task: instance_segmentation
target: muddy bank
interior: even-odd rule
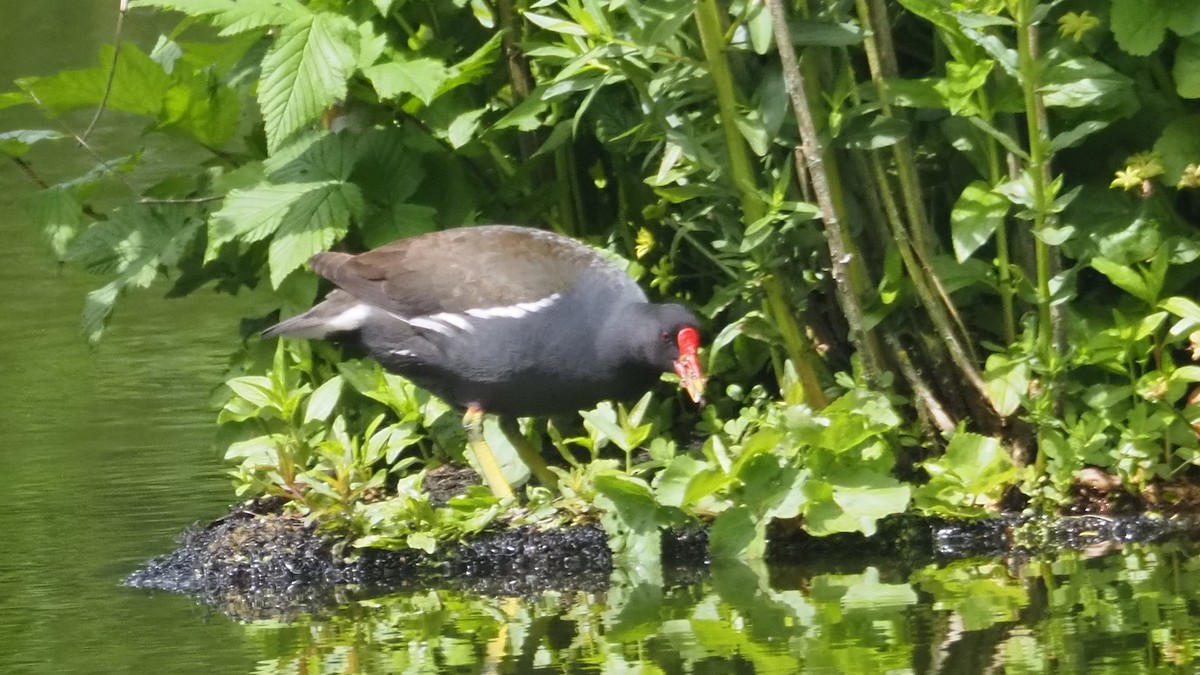
[[[217,521],[185,531],[176,550],[152,560],[127,578],[128,586],[191,594],[204,604],[236,618],[286,618],[301,612],[317,613],[350,599],[410,588],[448,587],[491,595],[527,595],[547,590],[600,592],[607,589],[614,564],[604,531],[594,524],[549,531],[528,527],[485,533],[459,544],[442,546],[432,554],[413,549],[395,551],[364,549],[351,556],[339,554],[335,541],[270,501],[241,504]],[[1123,544],[1177,538],[1199,539],[1200,525],[1194,516],[1159,517],[1143,514],[1118,517],[1093,515],[1059,517],[1009,516],[974,522],[954,522],[902,517],[884,521],[877,536],[841,535],[815,538],[784,522],[772,528],[767,557],[773,562],[830,568],[885,564],[913,569],[933,561],[969,557],[1024,557],[1055,550],[1080,550],[1097,556],[1117,549]],[[663,555],[667,579],[703,576],[707,565],[707,533],[701,528],[664,532]]]

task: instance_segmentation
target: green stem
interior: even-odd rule
[[[835,167],[826,167],[825,149],[820,143],[807,89],[812,82],[799,66],[782,0],[767,0],[787,91],[796,117],[802,150],[815,197],[820,208],[830,255],[831,272],[839,301],[849,326],[851,341],[861,356],[867,381],[875,387],[881,384],[883,368],[878,346],[867,330],[863,308],[858,290],[865,282],[861,259],[843,226]]]
[[[1035,235],[1047,225],[1050,206],[1047,201],[1050,159],[1044,109],[1037,93],[1040,81],[1040,65],[1037,61],[1037,26],[1032,21],[1032,14],[1037,4],[1036,0],[1017,0],[1016,20],[1017,24],[1018,68],[1021,75],[1029,150],[1028,172],[1033,193],[1033,226],[1035,250],[1037,299],[1039,320],[1038,331],[1038,350],[1044,365],[1049,366],[1055,363],[1050,285],[1052,270],[1052,253],[1049,246]]]
[[[737,101],[736,88],[728,56],[721,16],[715,0],[698,0],[695,11],[695,16],[709,72],[713,80],[718,106],[718,112],[729,158],[730,177],[739,195],[743,225],[747,227],[768,215],[767,207],[760,196],[754,168],[745,142],[737,125]],[[766,296],[764,308],[780,331],[788,356],[799,373],[807,402],[816,407],[824,407],[825,397],[819,383],[818,365],[806,356],[813,353],[789,305],[786,290],[775,274],[768,270],[767,281],[762,285]]]
[[[695,15],[708,67],[716,92],[719,116],[729,157],[730,175],[740,197],[744,225],[750,225],[766,215],[766,206],[759,197],[754,174],[745,143],[738,128],[736,110],[736,91],[723,35],[722,23],[715,0],[698,0]]]

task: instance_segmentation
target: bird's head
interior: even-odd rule
[[[674,304],[647,304],[638,306],[638,315],[626,327],[628,339],[632,341],[638,360],[663,372],[675,372],[680,378],[680,385],[696,403],[702,402],[706,379],[697,354],[700,342],[699,321],[692,312],[680,305]]]

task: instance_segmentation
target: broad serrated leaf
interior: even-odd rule
[[[212,24],[220,28],[221,35],[231,35],[256,28],[288,24],[297,19],[309,15],[309,9],[295,0],[132,0],[129,7],[150,7],[175,10],[190,16],[207,18]]]
[[[88,69],[63,71],[51,76],[19,79],[15,83],[37,101],[38,105],[55,114],[80,108],[98,106],[103,99],[108,109],[156,117],[162,109],[165,96],[172,82],[163,67],[130,42],[122,42],[115,72],[112,74],[111,89],[106,101],[104,98],[116,52],[110,44],[100,48],[100,66]]]
[[[210,216],[206,260],[213,260],[222,245],[230,241],[237,240],[250,243],[266,238],[276,232],[294,204],[304,195],[325,187],[330,181],[315,183],[290,183],[278,185],[265,184],[251,189],[231,191],[225,200],[222,208]]]
[[[60,184],[33,194],[26,203],[33,222],[42,228],[44,238],[48,241],[55,256],[61,261],[65,258],[69,243],[84,223],[83,205],[77,193],[77,186],[66,184]]]
[[[83,317],[85,334],[92,343],[99,338],[120,292],[128,288],[149,286],[158,276],[160,268],[177,265],[183,253],[191,244],[199,228],[199,221],[187,216],[186,210],[181,206],[157,207],[136,204],[113,211],[107,220],[95,222],[77,236],[66,250],[64,259],[80,262],[98,273],[116,275],[115,279],[103,288],[89,294]]]
[[[1177,92],[1180,97],[1190,99],[1200,98],[1200,36],[1194,36],[1181,41],[1174,58],[1173,73]]]
[[[82,331],[87,341],[93,344],[99,341],[102,335],[120,291],[120,285],[115,281],[88,293],[86,297],[82,317]]]
[[[356,167],[360,154],[370,152],[369,140],[377,137],[380,132],[368,132],[361,137],[347,133],[335,133],[314,130],[300,135],[292,142],[279,149],[263,162],[263,168],[273,183],[309,183],[326,180],[341,181],[348,179]]]
[[[277,288],[290,273],[301,266],[314,254],[326,250],[347,232],[351,218],[361,213],[363,206],[361,193],[355,185],[349,183],[330,182],[300,197],[292,207],[284,224],[278,229],[270,244],[268,258],[272,286]]]
[[[219,82],[212,73],[203,76],[187,78],[170,87],[166,94],[160,117],[160,128],[182,134],[209,148],[222,148],[238,131],[241,114],[241,99],[237,92]]]
[[[411,94],[427,105],[431,103],[450,74],[443,61],[431,58],[419,58],[408,60],[398,60],[368,67],[362,72],[370,81],[381,99],[395,99],[403,94]]]
[[[1165,34],[1168,17],[1157,0],[1112,0],[1111,27],[1118,46],[1129,54],[1137,56],[1146,56],[1152,53],[1162,44]]]
[[[278,149],[291,135],[318,119],[324,110],[346,96],[348,80],[355,66],[355,54],[346,40],[356,32],[354,24],[346,17],[320,13],[298,19],[285,26],[263,60],[262,67],[263,76],[259,84],[259,97],[270,151]]]

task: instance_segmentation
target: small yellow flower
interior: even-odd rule
[[[1127,167],[1127,168],[1117,171],[1115,179],[1110,184],[1110,188],[1119,188],[1125,190],[1131,190],[1140,186],[1143,180],[1133,171]]]
[[[1118,188],[1129,190],[1141,187],[1155,177],[1162,175],[1164,171],[1160,155],[1153,152],[1143,152],[1130,157],[1127,161],[1127,165],[1116,173],[1116,177],[1110,184],[1110,188]]]
[[[1078,43],[1086,33],[1100,25],[1100,20],[1088,11],[1085,11],[1081,13],[1069,12],[1063,15],[1058,21],[1060,35],[1071,38]]]
[[[1164,173],[1161,157],[1156,152],[1143,152],[1130,157],[1127,161],[1130,168],[1135,169],[1142,179],[1149,179],[1160,175]]]
[[[1177,188],[1193,188],[1200,187],[1200,165],[1194,163],[1190,163],[1185,167],[1177,184]]]
[[[640,259],[647,255],[654,247],[655,241],[653,234],[645,228],[640,228],[636,236],[635,249],[636,258]]]

